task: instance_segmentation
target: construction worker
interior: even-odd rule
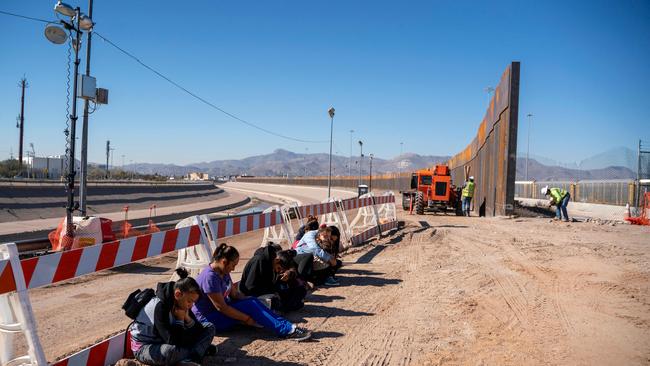
[[[464,214],[469,217],[470,215],[470,207],[471,201],[473,197],[475,188],[474,177],[470,176],[468,181],[464,183],[462,191],[462,210]]]
[[[559,188],[550,188],[546,186],[541,189],[542,196],[550,196],[550,206],[555,205],[556,207],[556,220],[561,220],[563,214],[565,223],[569,221],[567,210],[567,206],[569,202],[570,198],[570,194],[566,190]]]

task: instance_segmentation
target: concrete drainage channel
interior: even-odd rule
[[[156,225],[162,230],[168,230],[174,227],[180,220],[190,216],[207,214],[210,218],[225,217],[232,217],[241,216],[253,213],[260,213],[276,203],[266,201],[247,197],[244,200],[217,208],[200,210],[156,217]],[[4,237],[0,238],[0,242],[15,242],[17,246],[21,259],[36,256],[43,255],[49,253],[50,243],[46,235],[52,230],[41,231],[19,234],[13,234],[8,237],[23,237],[27,235],[34,237],[27,239],[17,240]],[[128,221],[134,225],[135,230],[142,230],[147,228],[149,218],[142,218]],[[113,231],[120,230],[121,222],[118,221],[113,223]],[[244,208],[241,206],[252,206],[236,212],[237,213],[223,212],[230,210]]]

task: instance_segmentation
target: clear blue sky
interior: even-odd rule
[[[350,129],[355,129],[354,140],[363,139],[365,152],[386,158],[398,155],[403,140],[405,152],[440,155],[454,154],[471,142],[489,100],[484,89],[497,83],[508,62],[521,60],[520,125],[519,151],[525,150],[526,113],[534,113],[530,152],[561,161],[576,161],[616,146],[634,147],[638,138],[650,139],[650,1],[426,1],[422,2],[338,1],[198,1],[194,2],[95,0],[96,30],[139,58],[220,107],[254,123],[297,138],[329,140],[328,106],[335,106],[334,150],[347,157],[350,149]],[[92,72],[101,87],[110,88],[110,103],[91,115],[89,160],[103,162],[105,141],[109,138],[116,149],[114,163],[119,165],[124,154],[128,162],[188,163],[263,154],[278,148],[299,152],[328,152],[328,144],[308,144],[283,140],[254,130],[190,98],[96,37],[93,41]],[[44,24],[0,15],[1,45],[0,70],[0,157],[7,158],[11,147],[16,155],[18,135],[14,120],[19,111],[19,79],[25,74],[30,84],[26,112],[26,144],[34,142],[38,156],[63,153],[65,120],[66,46],[51,45],[43,36]],[[0,10],[54,20],[53,1],[4,0]],[[88,3],[69,0],[70,4],[87,8]]]

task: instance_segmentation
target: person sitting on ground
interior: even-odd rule
[[[332,277],[334,277],[336,271],[342,267],[342,261],[338,258],[340,258],[341,243],[340,244],[341,235],[340,231],[337,226],[329,226],[331,231],[330,238],[331,245],[330,246],[330,250],[332,251],[328,252],[336,258],[336,265],[332,267]]]
[[[276,335],[297,341],[302,341],[311,338],[311,332],[292,323],[270,310],[256,297],[249,297],[241,293],[233,284],[230,274],[238,264],[240,256],[236,248],[223,243],[214,251],[211,263],[198,275],[197,281],[204,294],[197,300],[192,309],[199,320],[211,322],[218,331],[227,330],[240,323],[251,326],[267,328],[274,331]]]
[[[310,215],[309,215],[306,223],[300,227],[297,234],[295,238],[295,240],[292,246],[292,249],[295,249],[297,244],[303,237],[306,232],[317,230],[319,229],[318,221],[317,220],[314,216]]]
[[[546,186],[541,189],[542,196],[550,196],[549,206],[556,205],[556,220],[561,220],[563,214],[565,223],[569,221],[567,210],[567,206],[571,198],[570,193],[563,189],[553,187],[552,189]]]
[[[304,299],[307,293],[305,285],[297,276],[296,264],[294,260],[297,251],[291,250],[282,250],[281,246],[270,242],[264,247],[257,249],[254,255],[247,263],[242,273],[239,289],[242,293],[249,296],[262,297],[270,295],[276,300],[271,303],[271,309],[284,312],[298,310],[304,306]]]
[[[339,284],[331,275],[330,266],[336,266],[337,262],[335,257],[323,249],[331,246],[330,240],[331,230],[329,227],[323,227],[316,231],[307,232],[296,246],[296,250],[299,255],[306,254],[313,254],[313,272],[309,280],[317,285],[323,284],[330,286],[335,286]]]
[[[180,278],[177,282],[158,283],[156,294],[140,311],[135,320],[128,328],[131,336],[131,348],[137,360],[147,365],[193,365],[200,362],[205,355],[215,355],[216,347],[211,344],[215,333],[215,328],[211,323],[200,323],[191,310],[192,305],[201,295],[201,290],[198,284],[192,277],[188,277],[188,272],[182,268],[177,268],[176,272]]]

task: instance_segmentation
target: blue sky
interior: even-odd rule
[[[350,129],[355,130],[353,140],[363,139],[365,152],[388,158],[398,155],[403,141],[404,151],[436,155],[454,154],[464,148],[474,136],[489,100],[484,88],[495,85],[509,61],[521,61],[519,150],[524,152],[527,129],[526,113],[534,113],[530,152],[560,161],[577,161],[616,146],[634,147],[639,137],[650,141],[650,1],[427,1],[423,2],[339,1],[198,1],[194,2],[95,0],[94,18],[98,32],[189,89],[231,113],[266,128],[301,139],[329,140],[328,106],[335,106],[334,150],[347,157],[350,150]],[[282,148],[298,152],[328,152],[329,145],[289,141],[268,135],[244,125],[196,101],[95,37],[91,65],[99,86],[110,89],[110,102],[90,116],[89,161],[102,162],[107,138],[116,149],[113,163],[130,162],[186,163],[251,156]],[[61,154],[64,144],[67,47],[50,44],[43,36],[44,24],[0,15],[0,37],[3,51],[0,66],[0,158],[8,158],[11,147],[16,155],[18,135],[14,120],[19,111],[19,80],[24,74],[29,82],[26,113],[26,145],[33,141],[38,155]],[[3,0],[0,10],[53,20],[53,1]],[[88,3],[69,0],[70,4],[86,8]]]

